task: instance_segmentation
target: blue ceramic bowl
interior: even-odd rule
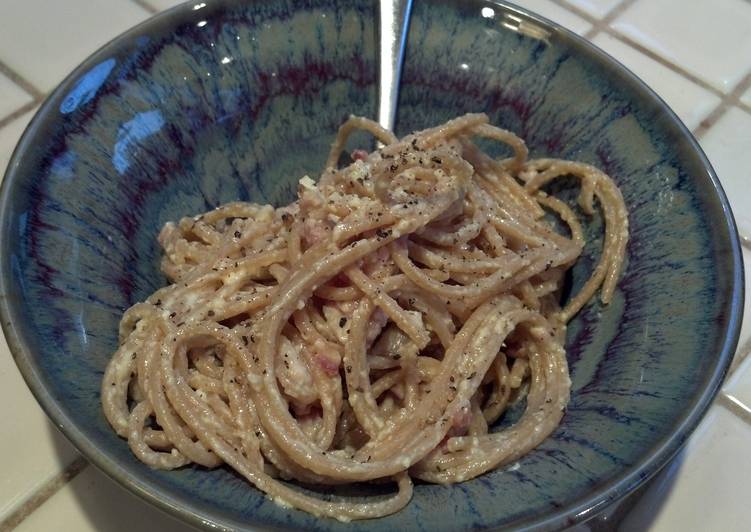
[[[627,267],[612,305],[588,305],[571,324],[567,344],[573,383],[571,406],[555,434],[513,466],[456,486],[419,485],[407,509],[381,520],[346,525],[279,508],[231,471],[187,467],[173,472],[154,471],[137,461],[104,420],[99,401],[99,378],[114,348],[121,312],[163,284],[155,235],[164,222],[236,199],[286,204],[298,177],[319,172],[336,128],[348,114],[376,115],[375,2],[322,0],[211,1],[180,6],[133,29],[100,50],[73,72],[47,100],[20,141],[3,183],[0,264],[2,325],[18,365],[45,411],[89,460],[139,495],[194,524],[221,528],[296,527],[308,530],[449,530],[497,527],[554,529],[588,518],[636,488],[676,454],[709,405],[722,380],[736,344],[742,308],[742,267],[732,215],[712,168],[692,137],[665,104],[630,72],[580,38],[540,18],[504,4],[479,1],[418,0],[414,7],[396,125],[401,134],[471,111],[486,111],[493,121],[524,136],[533,153],[591,162],[615,177],[630,211],[631,236]],[[573,273],[573,284],[582,283],[598,251],[600,220],[588,224],[593,240]]]

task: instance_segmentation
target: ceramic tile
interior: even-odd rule
[[[12,17],[12,23],[5,23],[0,34],[0,58],[43,92],[51,90],[86,57],[111,39],[149,16],[148,12],[133,2],[126,0],[95,1],[87,0],[71,0],[50,2],[46,0],[26,0],[12,2],[12,7],[4,7],[5,21]]]
[[[751,356],[747,356],[740,365],[731,375],[724,386],[723,391],[737,400],[744,405],[747,409],[751,411]],[[747,288],[747,298],[749,295]],[[750,311],[747,306],[746,311]]]
[[[711,111],[720,101],[719,97],[706,90],[666,67],[644,55],[622,41],[608,34],[603,33],[596,36],[592,42],[614,57],[642,79],[666,101],[689,129],[694,129]]]
[[[641,0],[632,5],[612,23],[613,27],[666,59],[678,64],[722,91],[729,92],[734,86],[751,68],[751,34],[748,30],[751,25],[751,7],[746,0],[726,0],[700,1],[669,0],[651,1]]]
[[[549,0],[518,0],[516,4],[555,22],[568,29],[578,34],[583,35],[591,28],[591,24],[564,8],[556,4]]]
[[[186,0],[145,0],[145,3],[161,11],[167,9],[184,2]],[[200,1],[196,0],[195,4],[200,4]]]
[[[747,113],[736,107],[731,107],[706,134],[701,140],[701,144],[708,156],[719,178],[728,197],[740,231],[744,235],[751,236],[751,187],[749,187],[748,152],[751,145],[751,114]]]
[[[131,494],[101,473],[93,465],[87,468],[28,517],[14,530],[18,532],[35,532],[49,530],[84,532],[129,532],[135,530],[147,532],[177,532],[195,530],[179,522]]]
[[[0,119],[7,116],[24,105],[32,101],[32,97],[8,78],[0,73]]]
[[[7,165],[14,149],[21,135],[36,111],[32,110],[17,118],[2,128],[0,128],[0,181],[2,180]]]
[[[745,269],[745,292],[744,311],[741,330],[738,345],[739,349],[745,348],[745,344],[751,339],[751,251],[744,246],[742,250]],[[749,382],[749,399],[751,399],[751,382]],[[751,377],[751,371],[748,376]],[[751,406],[751,400],[748,404]]]
[[[603,17],[619,4],[621,3],[621,0],[563,0],[568,4],[576,7],[599,19]]]
[[[751,88],[750,88],[744,92],[741,97],[741,101],[745,104],[751,106]]]
[[[48,420],[26,386],[10,354],[4,336],[0,340],[0,385],[4,397],[13,399],[13,408],[6,404],[0,414],[3,424],[3,436],[0,440],[0,453],[4,458],[3,473],[0,477],[0,522],[49,480],[59,473],[77,457],[76,451]]]
[[[48,420],[26,386],[12,359],[4,337],[0,337],[0,386],[4,396],[13,398],[13,408],[5,407],[1,413],[4,434],[14,436],[0,438],[0,455],[7,457],[3,474],[0,478],[0,520],[30,496],[47,481],[62,471],[77,455],[73,448]],[[0,130],[0,179],[3,174],[10,155],[18,139],[34,113],[32,111],[23,115]]]
[[[751,474],[751,460],[745,459],[751,446],[751,426],[720,406],[713,406],[688,443],[685,449],[668,468],[655,481],[618,529],[625,532],[649,530],[653,532],[702,532],[708,530],[744,531],[751,520],[751,506],[742,502],[748,492],[747,480]]]

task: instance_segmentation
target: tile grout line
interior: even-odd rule
[[[608,31],[610,27],[610,23],[637,1],[635,0],[623,0],[608,12],[599,20],[594,24],[593,31],[590,31],[586,38],[590,39],[594,38],[599,33]]]
[[[606,29],[610,21],[617,17],[637,0],[623,0],[616,5],[601,18],[592,15],[578,7],[570,4],[565,0],[552,0],[553,3],[588,22],[594,26],[583,37],[590,40],[597,34]]]
[[[747,338],[736,351],[734,358],[728,371],[728,376],[730,376],[745,359],[751,352],[751,338]]]
[[[556,4],[591,23],[594,27],[584,37],[590,40],[599,32],[604,32],[616,38],[642,54],[686,78],[692,82],[720,97],[724,98],[725,94],[675,63],[662,57],[651,50],[611,27],[610,23],[638,0],[624,0],[616,6],[601,19],[595,17],[575,6],[570,5],[564,0],[551,0]]]
[[[130,0],[134,3],[150,13],[151,15],[155,14],[159,12],[159,9],[158,9],[150,4],[145,0]]]
[[[40,507],[70,481],[83,471],[89,464],[87,460],[80,456],[60,473],[48,481],[38,489],[14,511],[0,523],[0,532],[9,532],[16,528],[20,523]]]
[[[742,109],[740,98],[743,94],[751,85],[751,71],[749,71],[720,102],[695,129],[693,133],[696,138],[700,139],[731,107],[735,106]]]
[[[35,101],[39,101],[44,97],[44,93],[38,89],[30,82],[0,59],[0,72],[10,79],[32,97]]]
[[[32,100],[32,101],[22,106],[4,117],[0,118],[0,130],[4,127],[24,114],[38,106],[41,100]]]
[[[721,98],[717,106],[712,110],[692,133],[699,139],[732,105],[751,115],[751,107],[740,99],[746,89],[751,86],[751,71],[727,94],[711,85],[670,60],[664,58],[656,53],[613,28],[609,24],[629,7],[634,4],[637,0],[625,0],[617,5],[601,19],[595,17],[575,6],[569,4],[564,0],[552,0],[555,4],[584,19],[592,24],[593,28],[583,36],[589,40],[593,39],[598,34],[604,32],[616,38],[637,51],[678,74],[711,93]]]
[[[732,395],[725,392],[720,392],[718,399],[718,403],[720,404],[734,415],[738,417],[742,421],[751,425],[751,409],[738,399]]]

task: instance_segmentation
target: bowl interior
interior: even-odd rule
[[[206,7],[183,6],[134,30],[96,54],[69,77],[32,122],[10,166],[2,196],[2,269],[4,325],[21,369],[46,410],[91,460],[140,494],[198,523],[337,529],[445,530],[493,526],[560,525],[591,513],[653,473],[677,449],[707,405],[721,379],[737,336],[740,291],[738,250],[728,209],[706,160],[672,113],[634,77],[569,33],[503,5],[476,1],[423,0],[414,5],[397,120],[400,135],[468,112],[487,111],[492,121],[525,137],[533,156],[553,156],[595,163],[619,183],[630,213],[628,264],[614,301],[608,307],[596,302],[586,307],[569,327],[567,346],[573,384],[571,404],[559,429],[537,449],[512,466],[456,486],[419,485],[408,508],[383,520],[346,525],[279,508],[230,470],[188,467],[174,472],[157,472],[138,462],[105,421],[99,403],[99,387],[103,369],[117,343],[117,327],[122,311],[163,284],[156,235],[163,223],[237,199],[280,204],[290,201],[298,178],[319,173],[337,127],[349,114],[376,115],[375,1],[273,0],[261,2],[208,2]],[[586,223],[590,242],[571,279],[575,287],[587,277],[601,245],[599,215]],[[352,141],[369,148],[364,136]],[[566,182],[560,192],[572,197]]]

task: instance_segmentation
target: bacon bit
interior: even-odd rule
[[[331,359],[327,356],[319,353],[320,354],[316,354],[315,359],[316,363],[330,376],[338,375],[339,369],[339,362]]]
[[[327,238],[332,228],[333,224],[328,223],[328,222],[312,218],[307,218],[303,224],[303,239],[306,245],[309,247]]]
[[[448,437],[457,436],[462,436],[466,434],[471,424],[472,418],[472,414],[469,407],[463,407],[453,415],[452,425],[447,434]]]
[[[356,149],[351,152],[351,157],[353,161],[360,160],[366,160],[368,156],[368,152],[362,149]]]
[[[327,375],[332,376],[338,375],[341,362],[341,358],[338,352],[325,342],[319,339],[314,344],[312,348],[312,358],[318,366],[322,368]]]

